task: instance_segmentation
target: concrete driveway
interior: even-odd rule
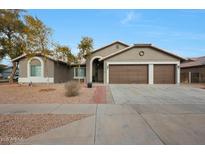
[[[114,85],[110,85],[111,90],[114,101],[117,104],[205,104],[205,90],[202,89],[176,85],[146,85],[128,84],[130,85],[124,84],[119,85],[117,84],[112,84]]]
[[[77,114],[82,113],[91,114],[92,116],[71,123],[61,127],[56,128],[44,133],[36,135],[14,144],[205,144],[205,90],[198,89],[173,85],[157,85],[153,86],[143,85],[110,85],[115,104],[47,104],[41,105],[35,104],[31,105],[15,104],[10,104],[0,105],[0,114],[37,114],[41,113],[60,114]]]

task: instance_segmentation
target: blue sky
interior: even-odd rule
[[[205,55],[205,10],[126,10],[121,10],[28,10],[28,13],[39,18],[49,27],[53,29],[53,40],[64,45],[68,45],[72,49],[73,53],[77,53],[77,46],[82,36],[91,36],[94,40],[94,47],[98,48],[114,41],[119,40],[129,44],[140,43],[151,43],[161,48],[185,57],[192,57]]]

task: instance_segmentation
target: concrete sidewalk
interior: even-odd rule
[[[61,127],[53,129],[45,133],[39,134],[17,143],[15,144],[26,144],[24,145],[33,144],[44,145],[48,145],[53,144],[51,145],[68,144],[84,144],[82,145],[89,144],[94,144],[95,122],[95,116],[91,116],[78,121],[76,121]]]
[[[95,114],[97,105],[95,104],[0,104],[0,114],[44,114],[48,113],[59,114]]]
[[[95,105],[93,104],[64,104],[62,105],[21,105],[17,106],[7,105],[0,105],[0,113],[9,114],[9,113],[14,114],[47,113],[62,114],[77,114],[81,113],[92,114],[92,116],[85,118],[51,130],[44,133],[33,136],[15,144],[205,144],[205,105],[203,104],[155,104],[136,104],[128,105],[106,104]],[[24,111],[26,112],[19,112]]]

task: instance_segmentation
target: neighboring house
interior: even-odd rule
[[[73,64],[68,65],[67,63],[49,57],[46,62],[42,56],[36,56],[30,59],[26,58],[26,55],[23,55],[12,60],[15,61],[19,61],[19,67],[20,71],[19,78],[19,82],[39,82],[37,83],[47,82],[56,83],[63,82],[74,79],[81,79],[85,78],[87,82],[99,82],[107,84],[110,83],[121,83],[154,84],[171,84],[180,83],[180,62],[186,59],[176,55],[151,45],[152,44],[137,44],[130,46],[126,44],[119,41],[117,41],[96,50],[92,52],[90,57],[88,57],[86,62],[81,64],[81,66],[79,67]]]
[[[2,78],[4,79],[8,79],[10,77],[12,70],[13,67],[12,66],[8,66],[6,67],[5,67],[1,74],[2,74]],[[17,67],[16,73],[14,77],[14,79],[17,79],[19,74],[19,71]]]
[[[1,64],[0,65],[0,79],[4,78],[3,77],[3,73],[2,75],[4,69],[8,66],[7,65]]]
[[[181,82],[186,83],[205,83],[205,56],[202,57],[192,58],[191,58],[181,64]]]

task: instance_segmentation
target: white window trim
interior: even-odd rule
[[[41,81],[44,77],[44,63],[42,59],[43,58],[37,57],[33,57],[29,59],[27,63],[27,76],[29,81],[39,81],[37,80]],[[36,59],[40,61],[41,65],[41,76],[31,76],[30,67],[31,60],[34,60],[32,59]]]
[[[74,67],[74,79],[85,79],[86,78],[86,74],[84,77],[77,77],[76,74],[76,68],[84,68],[86,73],[86,67],[82,66],[84,67]]]
[[[175,64],[176,66],[176,84],[179,84],[180,82],[180,62],[178,61],[169,61],[161,62],[157,61],[143,62],[123,62],[117,61],[119,62],[106,62],[107,70],[106,69],[107,73],[107,77],[106,75],[107,79],[107,84],[109,84],[109,67],[110,63],[112,65],[125,64],[123,65],[130,64],[147,64],[149,66],[150,64],[154,65],[155,64]],[[147,70],[149,71],[148,76],[149,74],[148,80],[149,78],[148,84],[153,84],[154,79],[153,76],[153,70]],[[153,69],[155,68],[149,67],[147,68],[149,69]]]
[[[54,83],[54,78],[52,77],[46,77],[45,79],[44,74],[44,63],[42,59],[43,58],[37,57],[33,57],[29,59],[27,63],[27,77],[19,77],[18,82],[21,83],[27,83],[31,82],[36,83]],[[41,70],[41,75],[40,77],[36,76],[35,78],[35,76],[31,76],[30,68],[30,64],[31,60],[34,60],[32,59],[36,59],[40,61],[41,63],[41,67],[42,65]]]
[[[45,78],[40,77],[38,78],[31,78],[33,79],[29,78],[25,78],[19,77],[18,82],[21,83],[27,83],[31,82],[34,83],[54,83],[54,78],[53,77]]]

